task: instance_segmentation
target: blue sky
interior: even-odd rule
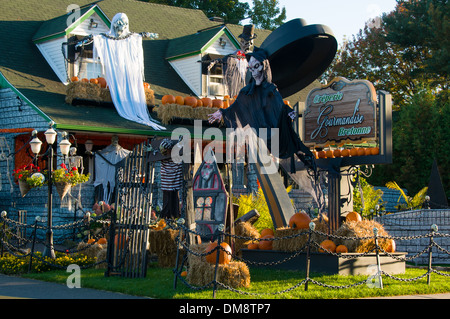
[[[390,12],[395,8],[396,2],[395,0],[299,0],[278,0],[280,7],[285,7],[287,12],[287,21],[297,18],[304,18],[308,24],[320,24],[328,26],[333,32],[339,44],[343,42],[344,36],[351,39],[353,34],[357,34],[364,26],[366,21],[374,17],[379,16],[384,12]],[[253,0],[244,1],[240,2],[248,2],[252,8]]]

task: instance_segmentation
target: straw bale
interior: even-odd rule
[[[373,229],[376,227],[378,230],[378,236],[389,236],[389,235],[382,225],[376,221],[363,219],[362,221],[357,222],[355,221],[345,222],[336,230],[335,235],[339,236],[354,237],[350,239],[338,239],[334,240],[336,245],[340,245],[342,244],[347,247],[349,252],[355,252],[360,253],[367,252],[371,250],[375,247],[374,239],[370,239],[362,240],[356,238],[369,237],[374,237]],[[389,239],[379,239],[379,244],[383,249],[387,249],[389,245]]]
[[[307,230],[299,229],[295,229],[287,227],[281,227],[274,230],[274,237],[281,238],[273,241],[273,250],[284,251],[297,251],[303,248],[307,241],[308,237]],[[292,236],[296,236],[292,238],[287,238]],[[303,232],[305,234],[298,235]]]
[[[158,254],[158,266],[164,268],[174,268],[176,264],[177,251],[174,252],[166,254]],[[181,263],[185,253],[184,250],[180,249],[180,252],[178,260],[180,264]]]
[[[235,241],[235,254],[240,254],[242,248],[246,248],[249,243],[252,242],[251,238],[255,238],[256,239],[260,238],[260,234],[256,228],[250,223],[248,222],[240,222],[235,225],[235,232],[236,236],[244,237],[246,238],[236,238]]]
[[[165,229],[163,230],[150,230],[149,235],[149,249],[150,253],[153,253],[159,255],[163,254],[167,255],[171,254],[175,252],[176,253],[177,248],[175,240],[179,233],[179,231],[171,229]]]
[[[158,118],[160,119],[163,124],[168,124],[174,118],[194,119],[201,120],[208,120],[208,114],[213,113],[218,110],[217,108],[201,107],[192,108],[191,106],[174,104],[164,104],[154,108],[154,110],[157,114]]]
[[[95,266],[96,269],[103,269],[107,268],[107,261],[106,263],[107,255],[107,249],[105,246],[102,250],[98,251],[97,256],[96,254],[97,262],[103,262],[101,263],[100,263]]]
[[[247,265],[243,262],[235,262],[233,261],[228,264],[218,264],[217,281],[233,288],[248,288],[250,285],[250,273]],[[194,264],[190,264],[187,273],[186,280],[192,285],[199,286],[203,286],[209,283],[214,279],[215,266],[199,259]]]

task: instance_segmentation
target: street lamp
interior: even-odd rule
[[[53,161],[54,154],[53,145],[55,143],[57,135],[56,131],[52,127],[55,123],[50,121],[50,128],[46,130],[44,134],[48,145],[47,153],[48,157],[48,173],[47,177],[48,185],[48,201],[47,205],[48,210],[47,217],[47,224],[46,243],[43,254],[44,257],[49,257],[53,259],[55,258],[55,254],[53,245],[52,214],[52,191],[53,185],[52,181]],[[37,132],[33,131],[34,138],[30,141],[30,145],[33,153],[37,155],[40,151],[42,143],[36,136]],[[68,156],[69,149],[71,144],[64,135],[64,139],[60,143],[60,148],[61,152],[64,156]]]

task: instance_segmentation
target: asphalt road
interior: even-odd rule
[[[119,293],[110,292],[86,288],[70,288],[66,285],[41,281],[13,276],[7,276],[0,273],[0,299],[83,299],[149,299],[141,297],[127,295]]]

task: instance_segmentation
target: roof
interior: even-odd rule
[[[146,126],[121,118],[113,108],[84,105],[75,106],[65,103],[65,88],[32,41],[63,32],[67,26],[63,22],[67,17],[67,8],[74,0],[40,0],[37,6],[33,0],[4,1],[0,13],[0,42],[2,46],[0,53],[0,84],[13,88],[18,95],[46,119],[50,118],[57,124],[55,128],[101,132],[119,132],[143,135],[157,134]],[[111,19],[118,12],[126,12],[130,21],[130,30],[136,32],[152,32],[160,34],[157,40],[143,40],[145,68],[145,81],[150,83],[158,102],[164,94],[187,95],[193,93],[172,68],[166,58],[170,41],[178,41],[185,36],[191,36],[201,30],[220,26],[220,23],[209,20],[202,11],[131,0],[105,0],[97,3],[103,13]],[[255,41],[255,46],[259,46],[271,31],[257,29],[255,32],[258,36]],[[242,31],[242,25],[226,25],[236,39]],[[83,7],[91,1],[78,0],[77,4],[81,6],[83,13]],[[61,21],[64,27],[56,27]]]

